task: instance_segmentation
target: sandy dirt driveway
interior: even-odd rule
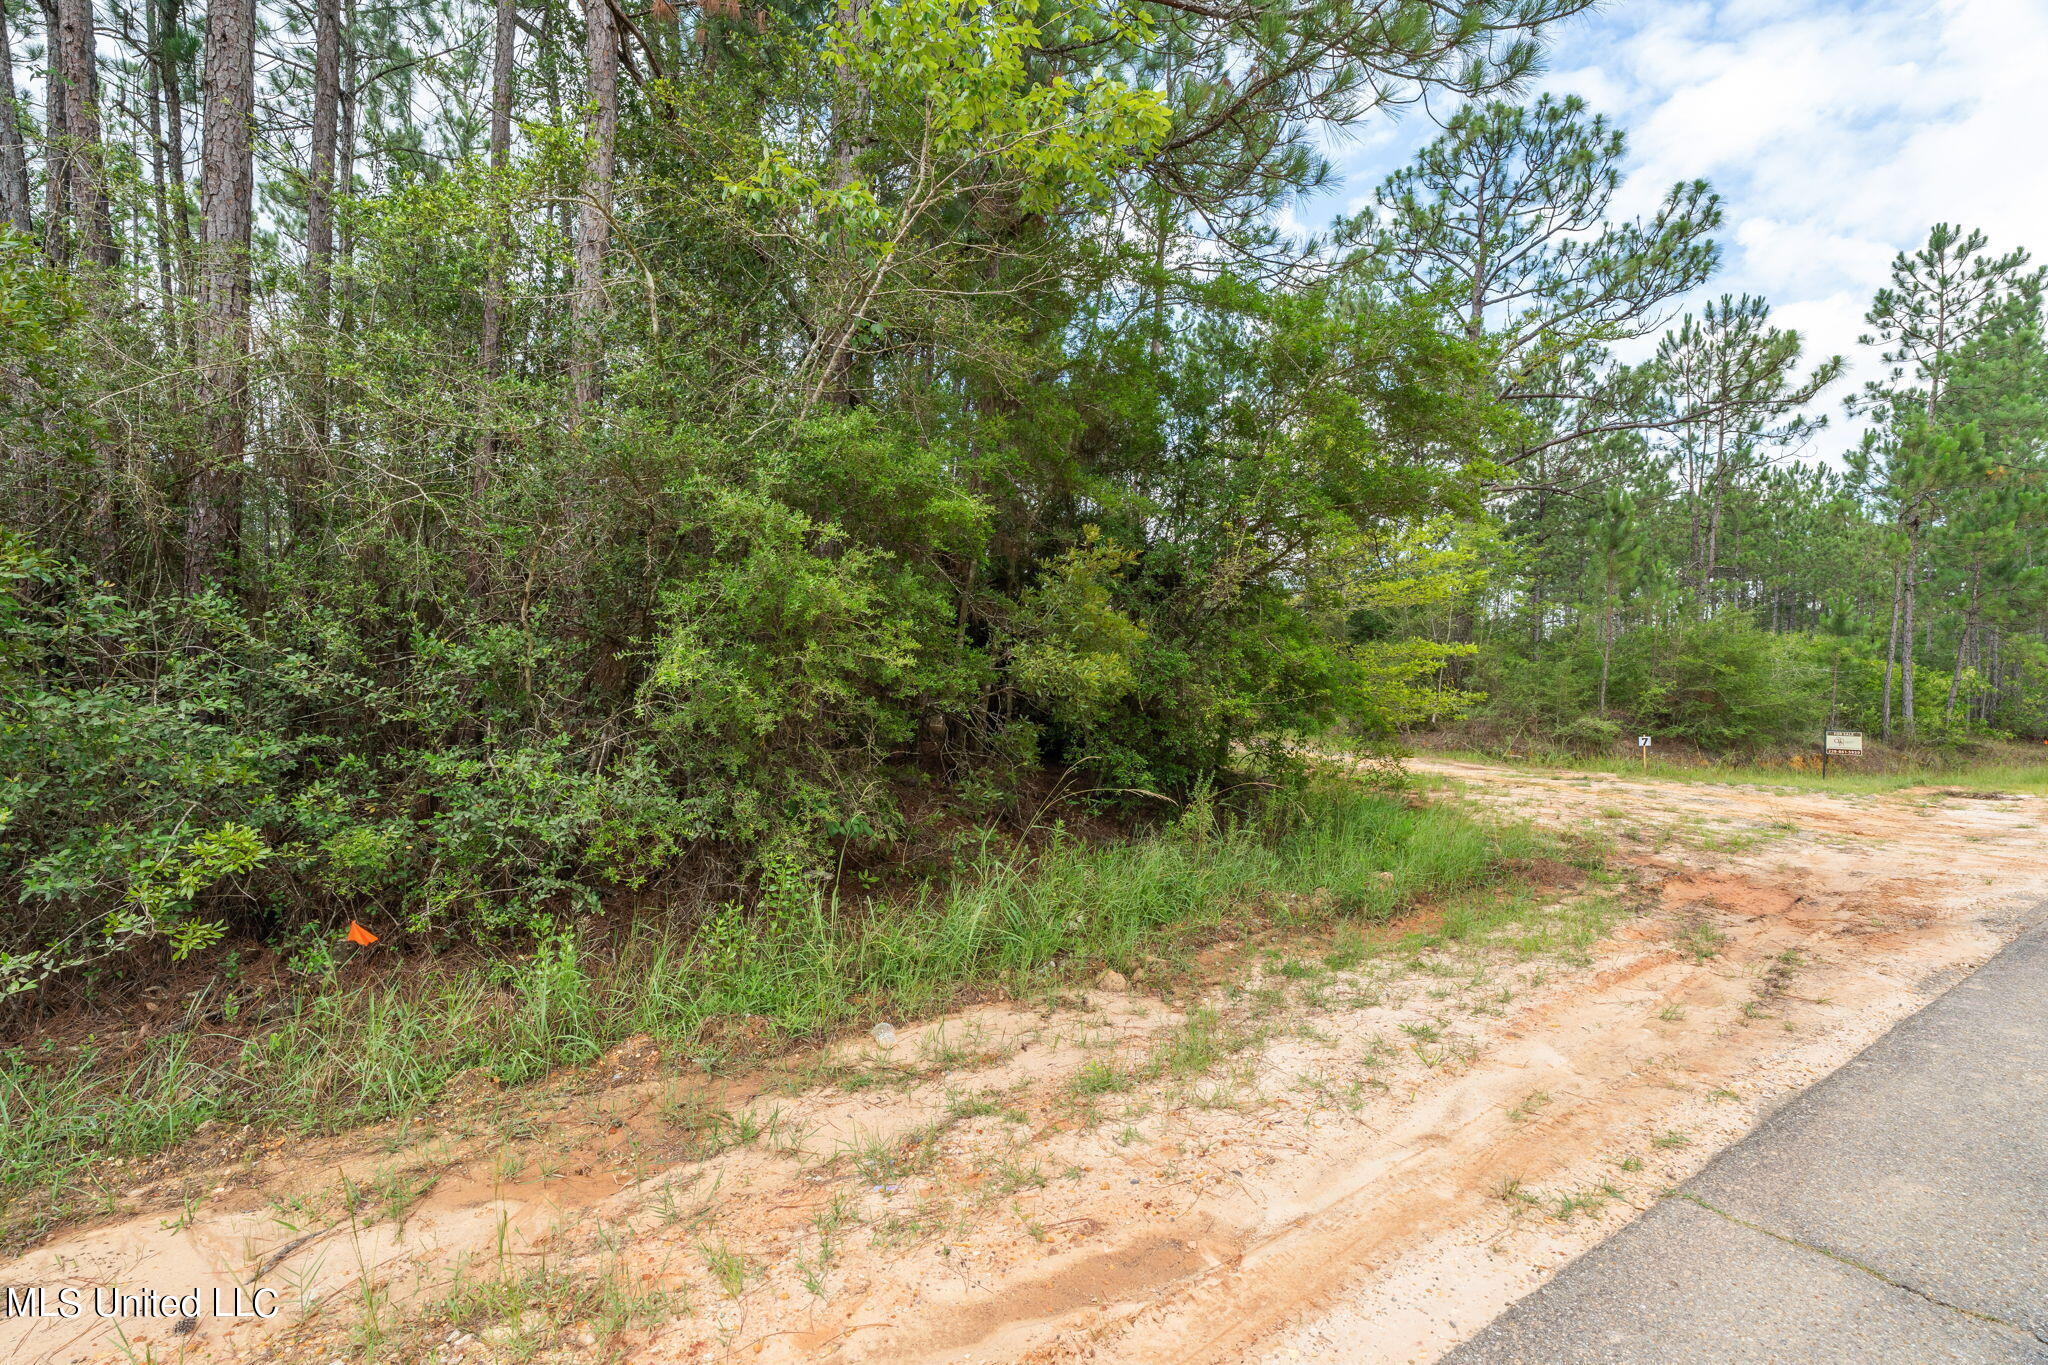
[[[1876,796],[1525,771],[1418,760],[1448,798],[1608,841],[1618,880],[1539,886],[1373,932],[1253,945],[1244,970],[1202,998],[1169,1004],[1115,978],[1063,1003],[989,1005],[760,1076],[688,1082],[649,1067],[629,1044],[587,1086],[544,1105],[509,1095],[329,1144],[280,1144],[228,1134],[215,1167],[122,1192],[105,1222],[59,1236],[4,1269],[7,1285],[270,1291],[268,1319],[0,1319],[0,1357],[12,1361],[186,1360],[1047,1362],[1432,1361],[1651,1203],[1782,1100],[1825,1075],[2009,939],[2048,892],[2048,800],[1923,788]]]

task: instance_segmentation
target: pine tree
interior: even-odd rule
[[[1484,345],[1495,359],[1499,397],[1541,418],[1507,460],[1525,471],[1545,454],[1609,432],[1669,425],[1687,418],[1632,410],[1616,391],[1617,376],[1604,354],[1607,346],[1656,332],[1668,321],[1667,306],[1710,276],[1719,255],[1710,235],[1722,220],[1718,198],[1703,180],[1673,185],[1650,216],[1620,221],[1609,216],[1626,150],[1625,135],[1575,97],[1541,97],[1528,106],[1496,102],[1462,108],[1446,124],[1445,133],[1378,189],[1379,218],[1349,226],[1352,236],[1376,231],[1470,342]]]
[[[1611,488],[1603,495],[1590,550],[1598,581],[1597,586],[1601,612],[1600,637],[1600,669],[1596,704],[1599,715],[1608,715],[1608,688],[1616,630],[1615,619],[1617,603],[1633,587],[1642,564],[1643,543],[1635,503],[1627,492]]]
[[[1680,419],[1671,436],[1672,455],[1680,468],[1690,504],[1690,577],[1702,603],[1713,604],[1721,561],[1723,527],[1729,504],[1741,486],[1824,426],[1825,419],[1807,419],[1801,411],[1839,378],[1845,364],[1840,356],[1825,360],[1804,379],[1796,377],[1802,346],[1799,334],[1770,326],[1770,306],[1761,298],[1724,296],[1679,323],[1660,342],[1652,368],[1655,383],[1669,397],[1662,410]]]
[[[1966,348],[2001,317],[2015,295],[2040,288],[2041,273],[2024,271],[2030,254],[2020,248],[1993,256],[1984,233],[1940,222],[1919,251],[1897,254],[1890,269],[1890,284],[1878,291],[1865,320],[1872,330],[1861,339],[1863,345],[1880,347],[1880,358],[1889,369],[1884,379],[1867,381],[1857,406],[1882,420],[1914,409],[1940,421],[1949,374]]]
[[[612,230],[619,105],[620,34],[609,0],[584,0],[585,52],[590,104],[587,159],[580,189],[580,204],[576,233],[572,312],[571,370],[574,400],[580,413],[594,406],[600,396],[602,329],[606,315],[605,266]]]
[[[16,232],[26,236],[34,236],[31,192],[25,148],[25,114],[17,99],[13,66],[13,51],[6,5],[0,2],[0,217]]]
[[[185,582],[189,592],[224,584],[236,568],[242,533],[245,461],[249,425],[250,261],[254,183],[255,0],[209,0],[204,76],[205,118],[202,157],[201,354],[206,411],[205,442],[189,492],[185,528]]]

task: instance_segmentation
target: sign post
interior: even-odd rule
[[[1652,742],[1651,736],[1641,734],[1637,739],[1643,772],[1647,772],[1647,762]]]
[[[1826,777],[1830,757],[1839,754],[1861,754],[1863,746],[1863,735],[1858,732],[1827,730],[1824,735],[1822,776]]]

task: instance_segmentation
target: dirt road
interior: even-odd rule
[[[681,1084],[623,1048],[599,1084],[542,1112],[515,1096],[455,1108],[439,1120],[309,1148],[226,1135],[220,1165],[176,1187],[116,1192],[124,1211],[7,1266],[7,1284],[271,1288],[279,1310],[272,1319],[125,1322],[37,1319],[0,1320],[0,1358],[25,1361],[169,1360],[1098,1361],[1433,1361],[1744,1133],[1771,1104],[1825,1075],[2018,931],[2017,912],[2048,894],[2048,801],[1916,790],[1875,797],[1522,772],[1435,761],[1420,766],[1479,804],[1610,839],[1625,884],[1555,887],[1367,936],[1265,947],[1249,976],[1178,1008],[1112,980],[1057,1009],[994,1005],[843,1049],[801,1072]]]

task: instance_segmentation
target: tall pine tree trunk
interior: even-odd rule
[[[1608,692],[1614,636],[1614,612],[1613,589],[1610,583],[1606,591],[1601,632],[1601,668],[1598,687],[1598,714],[1604,717],[1608,710]]]
[[[2003,631],[1993,626],[1990,631],[1987,674],[1989,683],[1977,700],[1979,720],[1989,723],[2006,696],[2007,680],[2002,647]]]
[[[204,447],[188,496],[186,516],[186,586],[191,592],[225,582],[234,569],[241,536],[244,462],[249,414],[248,377],[254,90],[254,0],[212,0],[208,14],[203,87],[204,115],[201,184],[202,226],[200,353],[205,414]]]
[[[586,60],[592,115],[580,213],[575,238],[571,352],[572,401],[579,414],[598,402],[601,390],[602,329],[605,315],[604,274],[611,229],[618,115],[619,28],[607,0],[585,0]]]
[[[171,234],[178,265],[178,288],[182,297],[189,297],[194,289],[194,250],[186,162],[183,64],[179,57],[179,46],[172,39],[182,25],[182,0],[156,0],[159,8],[159,43],[158,62],[165,103],[165,157],[169,196],[172,204]]]
[[[53,158],[52,174],[62,176],[64,201],[88,261],[107,270],[119,263],[111,223],[99,110],[99,88],[92,0],[56,0],[52,45],[57,87],[52,90],[53,99],[61,93],[64,112],[64,137]]]
[[[488,564],[484,549],[484,526],[497,458],[496,394],[487,392],[470,464],[469,546],[467,553],[467,577],[472,596],[481,597],[488,589]],[[497,0],[495,14],[492,91],[489,133],[489,154],[492,170],[502,172],[509,166],[517,23],[517,0]],[[509,266],[515,243],[508,218],[498,226],[485,282],[479,344],[479,366],[485,387],[493,386],[503,369],[503,345],[508,305]]]
[[[496,0],[493,77],[489,139],[490,166],[500,172],[509,166],[516,31],[516,0]],[[513,245],[509,231],[499,231],[485,283],[479,345],[479,362],[485,384],[491,384],[500,374],[506,317],[508,268]],[[473,499],[480,505],[489,486],[496,455],[495,413],[486,407],[473,454],[471,488]]]
[[[1548,536],[1547,455],[1540,452],[1537,457],[1534,529],[1530,537],[1532,551],[1529,562],[1530,596],[1529,648],[1532,660],[1540,655],[1545,635],[1545,616],[1547,609],[1545,572]]]
[[[1704,484],[1699,472],[1699,461],[1688,451],[1685,466],[1689,531],[1687,567],[1697,589],[1699,584],[1703,557],[1702,504],[1704,500]]]
[[[331,383],[329,362],[335,246],[336,161],[341,99],[341,50],[345,39],[341,0],[317,0],[315,9],[313,77],[306,204],[306,267],[302,318],[303,378],[309,434],[303,455],[293,463],[287,498],[293,538],[310,536],[320,517],[315,492],[331,437]]]
[[[1915,674],[1915,655],[1914,634],[1917,599],[1917,534],[1909,528],[1906,562],[1903,580],[1903,626],[1900,634],[1901,646],[1901,701],[1904,732],[1909,742],[1916,737]]]
[[[52,263],[61,264],[68,260],[69,244],[66,234],[69,212],[66,192],[68,181],[63,169],[67,135],[68,88],[62,78],[58,49],[54,39],[58,26],[56,0],[41,0],[45,39],[44,88],[44,143],[45,153],[43,238],[45,255]]]
[[[0,217],[18,233],[33,235],[32,209],[22,114],[14,86],[12,45],[6,10],[0,4]]]
[[[1964,623],[1957,646],[1956,659],[1944,706],[1944,719],[1953,719],[1959,695],[1960,682],[1976,635],[1981,605],[1982,562],[1973,564],[1970,592],[1964,615]]]
[[[336,184],[338,195],[347,196],[354,194],[358,119],[357,115],[359,56],[355,43],[344,41],[342,45],[336,161]],[[355,289],[347,268],[353,259],[354,235],[353,216],[344,216],[338,224],[337,258],[343,271],[336,331],[345,336],[354,330]],[[345,39],[354,29],[355,10],[352,0],[343,0],[341,27]]]
[[[1716,603],[1717,595],[1715,581],[1719,566],[1719,554],[1723,512],[1723,493],[1717,481],[1711,505],[1701,575],[1701,591],[1703,600],[1710,610]]]
[[[1893,736],[1893,713],[1894,681],[1898,650],[1902,607],[1903,565],[1895,571],[1890,627],[1887,644],[1882,715],[1882,736],[1888,742]]]
[[[1710,612],[1716,603],[1715,578],[1719,567],[1718,560],[1726,490],[1726,424],[1717,424],[1716,447],[1712,472],[1707,486],[1709,502],[1708,521],[1699,572],[1699,589],[1703,603]]]
[[[149,122],[151,189],[154,218],[156,263],[166,337],[176,336],[176,283],[171,231],[171,202],[169,193],[162,70],[159,54],[165,46],[157,0],[145,0],[144,90]]]
[[[307,312],[315,333],[324,332],[328,322],[333,267],[336,157],[341,98],[342,13],[340,0],[317,0],[311,122],[311,141],[307,195]]]

